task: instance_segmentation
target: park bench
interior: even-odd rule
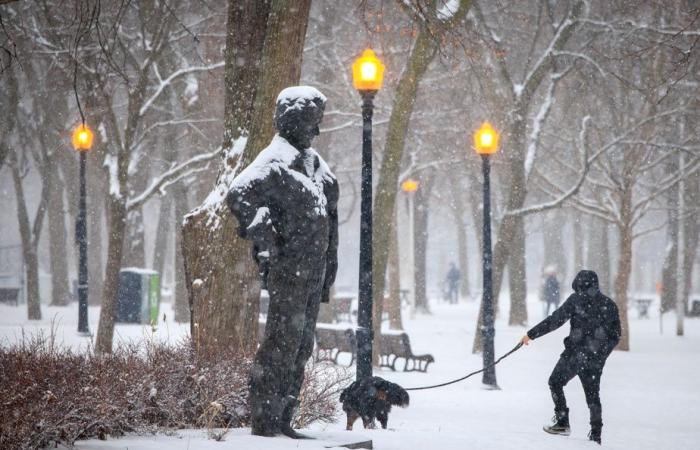
[[[316,352],[318,360],[327,360],[337,364],[340,353],[350,353],[351,357],[349,365],[352,365],[356,356],[356,340],[354,331],[350,328],[340,326],[333,326],[329,324],[317,324],[315,336],[316,336]]]
[[[11,304],[17,306],[18,304],[20,288],[10,287],[0,287],[0,303],[4,303]]]
[[[408,335],[404,332],[387,332],[382,334],[380,342],[380,366],[389,368],[396,371],[396,364],[397,360],[403,358],[405,361],[403,371],[406,372],[415,371],[426,372],[430,363],[434,362],[434,358],[431,354],[416,355],[412,352]]]
[[[634,305],[638,312],[638,318],[649,318],[649,308],[654,299],[648,298],[638,298],[633,300]]]

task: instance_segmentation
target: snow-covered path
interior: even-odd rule
[[[580,383],[575,378],[566,389],[572,419],[572,435],[568,437],[549,436],[540,428],[552,415],[547,378],[562,348],[561,341],[569,329],[566,325],[555,333],[542,338],[503,361],[496,369],[501,391],[483,391],[478,376],[452,386],[411,393],[411,406],[406,409],[395,408],[390,415],[389,430],[363,430],[358,422],[353,436],[366,436],[374,440],[374,449],[518,449],[522,450],[589,449],[597,447],[586,440],[588,413]],[[660,334],[658,317],[646,320],[631,319],[631,352],[615,352],[608,361],[602,381],[602,396],[604,418],[603,447],[614,449],[700,449],[700,319],[686,320],[686,336],[679,338],[674,335],[675,316],[668,314],[664,324],[664,334]],[[477,304],[473,302],[457,305],[434,305],[432,315],[419,315],[414,319],[406,318],[404,322],[415,353],[432,353],[436,360],[427,374],[378,371],[378,375],[407,387],[423,386],[452,379],[480,367],[480,356],[470,354]],[[78,449],[151,449],[160,448],[185,449],[319,449],[324,447],[320,441],[295,442],[284,438],[266,439],[249,436],[245,430],[233,430],[223,443],[207,440],[203,430],[182,431],[179,436],[131,437],[108,441],[85,441],[78,444]],[[174,340],[186,334],[187,326],[174,324],[165,304],[166,322],[154,334],[146,327],[120,325],[117,329],[120,339],[156,338]],[[55,320],[58,340],[70,345],[77,345],[85,339],[75,336],[74,307],[45,309],[46,320],[40,327],[49,328],[50,317]],[[0,343],[5,344],[18,338],[22,322],[26,333],[35,331],[37,326],[17,319],[26,313],[13,307],[0,306]],[[498,356],[511,348],[526,329],[510,327],[500,320],[497,324],[496,349]],[[337,424],[311,427],[313,434],[336,436],[345,434],[343,417]],[[540,303],[530,303],[531,324],[540,318]],[[95,309],[91,314],[91,326],[96,323],[97,313]]]

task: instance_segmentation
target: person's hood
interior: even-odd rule
[[[588,296],[589,297],[594,297],[599,291],[599,282],[597,274],[593,271],[589,270],[581,270],[576,276],[572,284],[572,288],[576,293]]]

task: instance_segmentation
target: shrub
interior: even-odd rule
[[[165,432],[181,428],[231,428],[248,426],[250,419],[247,401],[247,380],[252,358],[232,352],[196,359],[188,342],[175,345],[149,343],[120,347],[112,355],[100,356],[88,351],[78,353],[55,345],[53,339],[38,335],[6,348],[0,348],[0,449],[38,448],[63,444],[72,446],[76,440],[121,435],[128,432],[141,433]],[[316,421],[333,421],[336,411],[337,395],[348,381],[347,373],[312,361],[308,367],[296,424],[302,427]],[[222,434],[209,433],[221,439]]]

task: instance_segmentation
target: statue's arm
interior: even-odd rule
[[[252,240],[262,248],[272,227],[270,216],[270,200],[267,195],[271,190],[267,187],[274,183],[273,177],[275,172],[271,171],[264,176],[250,179],[243,183],[237,183],[235,179],[233,185],[228,194],[226,200],[230,210],[239,222],[238,232],[241,237]]]
[[[333,182],[328,185],[326,195],[328,204],[329,230],[329,243],[326,258],[326,270],[321,301],[325,303],[329,302],[330,290],[335,280],[338,266],[337,250],[338,246],[338,216],[337,207],[339,195],[339,187],[337,181],[333,179]]]

